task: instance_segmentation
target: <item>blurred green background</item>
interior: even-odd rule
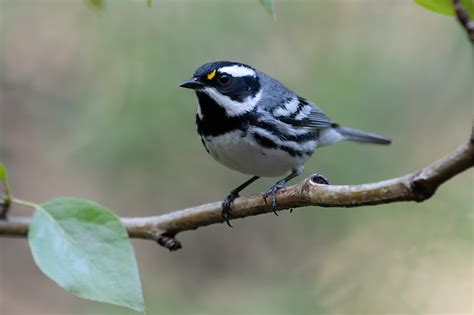
[[[108,0],[103,11],[99,13],[80,0],[2,0],[0,10],[1,47],[0,52],[0,159],[8,166],[15,195],[40,203],[56,196],[77,196],[97,201],[124,216],[151,215],[222,199],[229,191],[247,178],[216,163],[203,149],[194,128],[195,99],[191,92],[177,88],[178,82],[189,77],[198,65],[219,59],[243,61],[279,79],[302,96],[315,101],[330,117],[342,124],[386,135],[394,139],[391,147],[375,147],[346,143],[319,150],[306,165],[305,176],[318,171],[335,184],[354,184],[380,180],[409,173],[445,155],[467,139],[472,125],[473,85],[471,50],[465,34],[453,18],[432,13],[407,0],[276,1],[277,19],[276,23],[255,0],[195,1],[155,0],[150,10],[144,0]],[[150,241],[133,241],[150,314],[473,314],[473,172],[466,172],[443,185],[432,199],[420,204],[406,203],[350,209],[303,208],[277,217],[271,214],[234,221],[234,228],[216,225],[178,235],[185,248],[172,254]],[[0,314],[113,314],[134,312],[75,298],[41,274],[34,265],[25,239],[0,239]],[[245,191],[249,194],[264,190],[276,180],[266,178]],[[30,211],[15,208],[14,212],[27,215]]]

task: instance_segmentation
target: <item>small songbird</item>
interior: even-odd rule
[[[222,217],[229,224],[232,203],[243,189],[261,177],[276,177],[290,173],[267,190],[263,195],[265,201],[271,196],[273,211],[276,206],[276,192],[284,187],[288,181],[300,175],[305,162],[313,153],[316,148],[347,140],[363,143],[370,143],[387,145],[392,142],[388,139],[378,135],[340,126],[334,122],[313,103],[297,95],[277,80],[250,66],[237,62],[219,61],[207,63],[197,68],[191,79],[181,82],[180,87],[194,90],[198,99],[196,118],[197,131],[206,150],[217,161],[230,168],[253,177],[230,192],[222,203]]]

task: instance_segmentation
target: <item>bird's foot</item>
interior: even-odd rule
[[[227,195],[222,204],[222,211],[221,213],[222,217],[226,222],[229,227],[233,227],[232,226],[229,221],[231,217],[231,213],[232,211],[231,207],[230,207],[234,200],[239,197],[239,193],[234,191],[231,191],[229,195]]]
[[[279,216],[278,215],[276,211],[276,193],[281,189],[285,187],[286,183],[286,181],[284,180],[280,180],[282,181],[279,181],[274,185],[270,187],[267,191],[262,194],[265,204],[267,204],[267,199],[271,194],[272,200],[272,209],[275,214],[275,215]]]

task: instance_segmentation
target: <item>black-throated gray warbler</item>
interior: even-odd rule
[[[199,102],[196,115],[197,130],[202,142],[208,153],[225,166],[253,177],[229,193],[222,205],[222,217],[229,223],[232,202],[239,196],[239,192],[259,178],[281,176],[291,171],[289,175],[280,180],[263,194],[265,201],[271,194],[273,210],[275,211],[277,191],[285,186],[288,181],[301,174],[305,162],[313,153],[316,147],[324,146],[347,140],[364,143],[391,144],[390,140],[381,136],[353,129],[342,127],[335,123],[316,106],[307,100],[298,96],[278,81],[252,67],[241,63],[225,61],[206,63],[198,68],[191,79],[181,83],[180,87],[194,89]]]

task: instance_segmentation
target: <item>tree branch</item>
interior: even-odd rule
[[[474,21],[470,19],[468,12],[466,10],[461,2],[461,0],[453,0],[453,2],[454,10],[456,14],[459,21],[465,30],[472,44],[473,43],[474,45]]]
[[[445,157],[418,171],[404,176],[380,182],[357,185],[326,185],[318,184],[319,176],[315,174],[293,186],[280,190],[277,195],[278,210],[290,209],[307,206],[334,207],[354,207],[383,204],[401,201],[412,201],[421,202],[431,197],[439,186],[454,176],[472,167],[474,163],[474,128],[470,140]],[[161,245],[171,250],[181,249],[181,244],[174,237],[178,233],[217,223],[222,223],[221,210],[221,201],[203,205],[156,216],[131,218],[125,217],[121,219],[131,238],[151,239],[156,241]],[[271,205],[266,205],[260,194],[248,197],[235,199],[232,215],[233,219],[262,214],[272,211]],[[0,236],[13,236],[24,237],[27,235],[30,217],[11,217],[0,221]]]

